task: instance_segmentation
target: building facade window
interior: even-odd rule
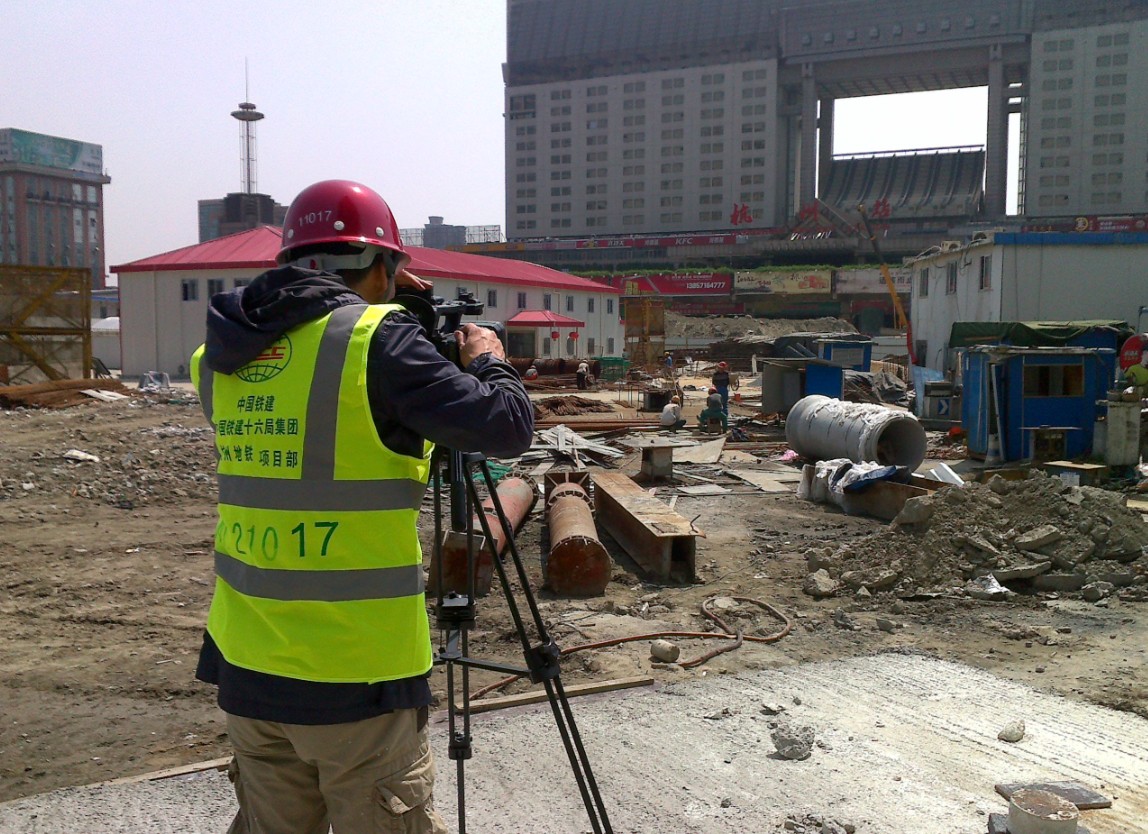
[[[207,294],[208,298],[220,293],[224,292],[224,279],[207,279]]]
[[[595,300],[592,296],[587,299],[587,312],[591,314],[595,312]]]
[[[524,292],[517,292],[517,309],[522,310],[526,309],[527,305],[527,294]]]
[[[946,295],[956,294],[957,290],[958,272],[958,263],[954,261],[947,266],[946,281]]]
[[[929,294],[929,269],[926,267],[921,270],[918,281],[918,293],[919,297],[926,298]]]
[[[614,298],[606,298],[606,314],[610,315],[614,313]],[[611,353],[613,349],[611,346]]]
[[[181,282],[181,297],[184,302],[197,301],[199,297],[198,288],[199,290],[199,283],[197,279],[183,279]]]
[[[497,307],[497,290],[488,288],[486,306],[493,309]]]

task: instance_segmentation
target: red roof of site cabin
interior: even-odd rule
[[[505,322],[507,326],[536,327],[547,327],[556,326],[561,327],[580,328],[585,326],[585,322],[549,311],[541,310],[523,310]]]
[[[555,289],[620,294],[620,289],[528,262],[420,247],[408,246],[405,251],[412,256],[411,271],[422,277],[517,285],[529,285]],[[281,229],[264,225],[257,228],[112,267],[110,271],[117,273],[238,269],[269,269],[277,266],[276,257],[281,245]]]

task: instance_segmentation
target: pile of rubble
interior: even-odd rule
[[[1012,592],[1078,592],[1093,602],[1115,593],[1141,595],[1148,584],[1148,528],[1137,511],[1127,508],[1123,495],[1090,487],[1077,487],[1041,473],[1024,480],[1008,481],[996,475],[985,485],[969,484],[964,487],[946,487],[929,496],[911,498],[889,528],[838,547],[810,551],[804,590],[815,598],[862,592],[892,592],[903,598],[925,593],[959,594],[988,599],[1005,598]]]
[[[571,416],[590,413],[613,413],[616,409],[608,403],[597,400],[572,395],[550,397],[536,401],[534,405],[535,419],[540,420],[548,417],[559,416]]]
[[[71,409],[51,415],[64,439],[34,448],[10,448],[0,464],[0,500],[29,500],[41,502],[69,497],[94,501],[129,510],[143,505],[176,503],[191,499],[215,500],[214,438],[210,427],[184,427],[175,419],[162,426],[143,428],[126,420],[122,429],[111,431],[104,426],[88,431],[92,421],[115,416],[116,411],[129,412],[142,406],[139,399],[99,405],[99,414],[82,409]],[[8,412],[8,421],[30,418],[33,412]]]

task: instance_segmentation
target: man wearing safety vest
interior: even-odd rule
[[[469,323],[456,333],[462,369],[441,356],[414,317],[392,303],[396,284],[429,287],[405,268],[409,261],[388,205],[376,192],[352,181],[332,180],[306,187],[287,210],[278,266],[243,288],[213,296],[209,305],[206,342],[192,358],[193,379],[217,439],[219,518],[215,541],[216,585],[197,671],[198,679],[216,685],[235,755],[230,773],[240,806],[231,834],[309,834],[333,828],[339,834],[375,831],[446,832],[432,805],[434,770],[426,732],[432,659],[417,518],[429,476],[432,443],[504,458],[527,451],[533,434],[533,408],[495,333]]]

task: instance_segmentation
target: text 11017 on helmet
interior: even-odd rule
[[[347,244],[386,249],[398,253],[402,258],[399,268],[404,267],[410,260],[403,247],[397,223],[388,205],[378,193],[364,185],[349,180],[325,180],[307,187],[297,196],[288,209],[284,222],[282,244],[278,257],[280,264],[292,260],[292,253],[306,247],[315,247],[324,244]]]

